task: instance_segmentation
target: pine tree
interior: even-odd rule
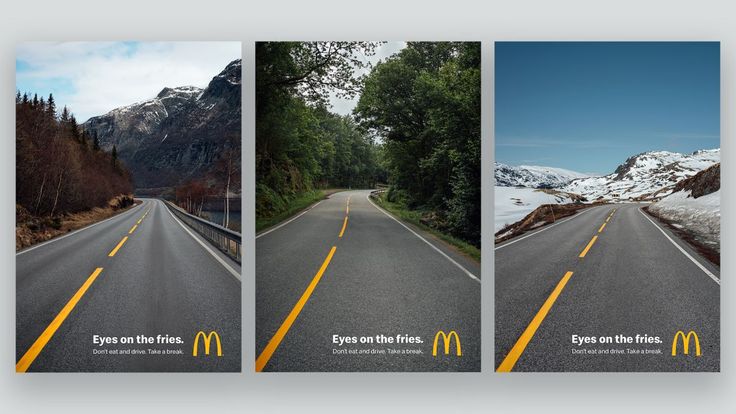
[[[47,102],[46,113],[50,120],[51,119],[55,119],[56,117],[56,109],[55,100],[53,96],[53,94],[49,94],[48,100]]]
[[[60,121],[64,124],[69,122],[70,118],[70,113],[67,107],[65,105],[64,107],[61,114]]]
[[[69,126],[72,138],[78,142],[81,142],[81,140],[79,128],[78,124],[74,115],[70,116]]]
[[[113,145],[111,156],[113,166],[116,166],[117,164],[117,150],[115,145]]]

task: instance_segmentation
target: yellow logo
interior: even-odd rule
[[[196,357],[198,354],[198,346],[200,337],[204,338],[203,339],[205,351],[205,355],[209,355],[212,338],[214,336],[216,342],[217,350],[217,356],[220,357],[222,356],[222,352],[221,341],[219,335],[215,331],[211,331],[209,334],[205,334],[203,331],[199,331],[196,335],[194,340],[193,349],[192,355]]]
[[[434,340],[432,355],[435,357],[437,356],[437,347],[440,337],[442,337],[444,348],[444,354],[447,355],[450,353],[450,343],[452,338],[454,337],[456,345],[456,354],[458,357],[462,356],[461,345],[460,339],[457,333],[453,330],[446,334],[441,330],[436,333]]]
[[[689,347],[691,336],[694,338],[695,346],[695,355],[700,358],[701,354],[701,350],[698,336],[695,332],[691,330],[686,334],[682,331],[678,331],[675,335],[673,339],[672,346],[672,356],[677,356],[677,349],[678,339],[682,338],[683,346],[683,353],[687,355],[689,354]]]

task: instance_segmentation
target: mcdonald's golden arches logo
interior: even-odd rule
[[[701,354],[701,349],[698,336],[695,332],[691,330],[686,334],[680,330],[675,335],[673,339],[672,346],[672,356],[677,356],[677,348],[678,340],[682,337],[683,347],[683,354],[688,355],[689,353],[689,346],[691,337],[694,338],[695,348],[695,355],[700,358]]]
[[[198,349],[200,336],[202,338],[204,343],[205,355],[210,355],[210,347],[213,336],[216,342],[217,352],[217,356],[220,357],[222,356],[222,350],[221,341],[219,336],[216,331],[211,331],[208,335],[203,331],[199,331],[196,335],[194,341],[192,354],[194,357],[198,356]]]
[[[434,339],[432,355],[435,357],[437,356],[437,347],[439,339],[442,338],[444,347],[444,354],[447,355],[450,353],[450,344],[453,337],[455,339],[456,349],[456,356],[460,357],[462,356],[461,343],[459,336],[454,329],[447,334],[441,330],[436,333]]]

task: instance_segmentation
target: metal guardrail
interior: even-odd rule
[[[241,262],[241,253],[242,235],[224,227],[188,213],[179,207],[169,201],[163,200],[169,210],[190,227],[192,228],[216,247],[240,264]]]

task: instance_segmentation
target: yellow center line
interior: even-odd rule
[[[342,238],[344,233],[345,232],[348,220],[348,216],[345,216],[342,228],[339,234],[339,238]]]
[[[611,216],[610,216],[606,219],[606,223],[610,221],[609,220],[611,219]]]
[[[598,233],[601,233],[605,227],[606,225],[605,221],[601,226],[598,231]]]
[[[16,372],[26,372],[30,366],[68,316],[85,293],[103,270],[103,268],[96,268],[95,270],[62,309],[43,332],[21,358],[16,365]]]
[[[519,338],[510,351],[499,366],[496,372],[511,372],[514,366],[535,334],[537,330],[549,312],[558,297],[573,274],[573,271],[568,271],[563,277],[539,310],[528,326]]]
[[[268,362],[280,344],[306,303],[324,274],[336,250],[336,246],[333,246],[317,273],[294,307],[256,360],[256,372],[261,372]]]
[[[584,258],[599,236],[595,235],[588,244],[582,252],[580,253],[579,258]]]
[[[108,256],[111,257],[115,256],[115,255],[118,251],[128,239],[128,236],[125,236],[109,254]]]
[[[136,224],[140,224],[143,219],[144,218],[142,218],[138,220]]]
[[[138,226],[138,224],[136,224],[130,229],[129,234],[131,234],[135,231]]]

